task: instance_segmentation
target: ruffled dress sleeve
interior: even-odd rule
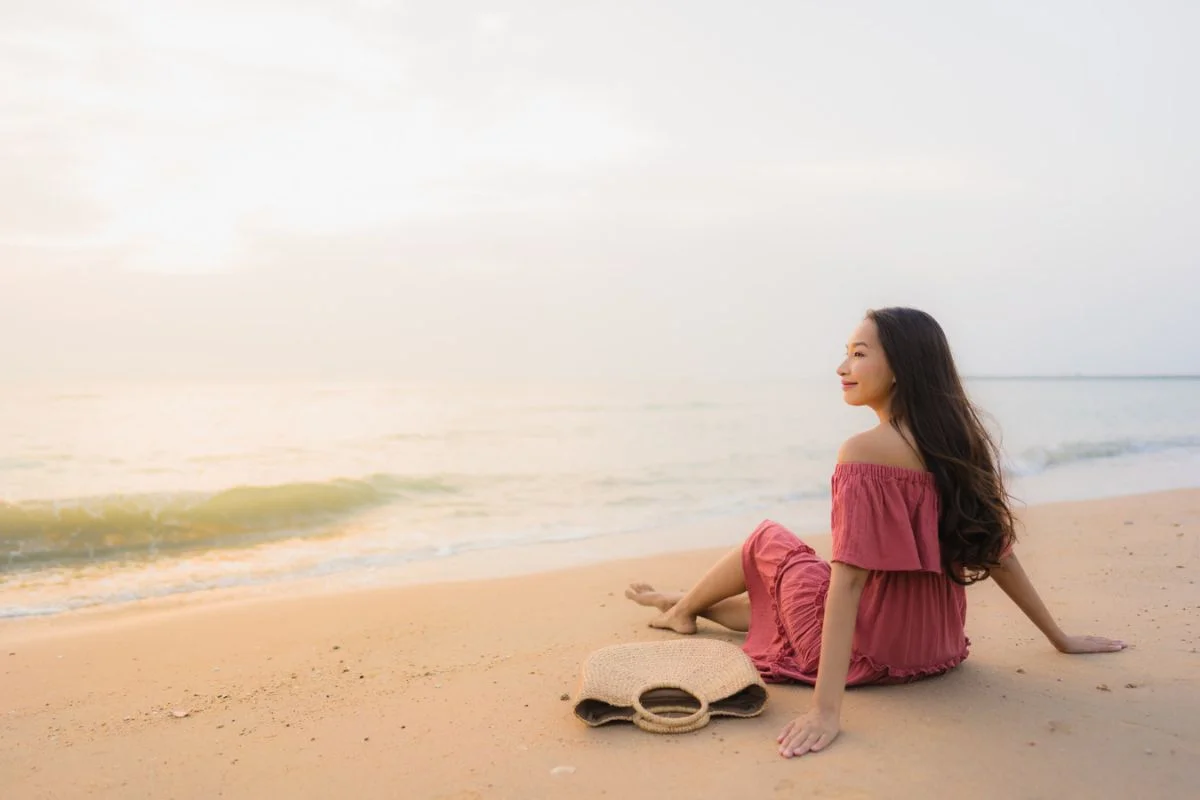
[[[832,560],[872,571],[914,571],[942,574],[938,528],[938,500],[936,486],[930,473],[898,467],[860,463],[841,463],[835,468],[832,484]]]

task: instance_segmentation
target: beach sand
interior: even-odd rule
[[[918,797],[1196,797],[1200,790],[1200,489],[1030,508],[1018,552],[1051,609],[1069,632],[1109,634],[1134,644],[1121,654],[1088,657],[1059,655],[991,583],[969,590],[971,657],[948,675],[907,686],[850,690],[845,701],[842,735],[829,751],[793,760],[779,758],[773,738],[786,721],[808,707],[810,688],[772,685],[765,714],[753,720],[719,720],[695,734],[657,737],[623,725],[590,730],[573,717],[569,700],[585,655],[601,645],[669,636],[644,626],[649,613],[622,598],[623,586],[636,579],[681,589],[711,563],[720,550],[654,555],[515,577],[329,593],[301,591],[256,598],[200,596],[0,624],[0,796],[8,798],[549,798]],[[828,536],[805,537],[827,557]],[[739,638],[706,624],[700,635]]]

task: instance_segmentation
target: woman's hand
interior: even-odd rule
[[[840,728],[838,716],[834,714],[822,713],[815,708],[791,722],[784,728],[777,740],[780,745],[780,755],[786,758],[803,755],[809,752],[815,752],[825,749],[838,735]]]
[[[1065,636],[1059,641],[1055,642],[1056,648],[1061,652],[1067,654],[1081,654],[1115,652],[1126,648],[1127,644],[1122,641],[1099,636]]]
[[[838,736],[841,706],[852,653],[852,643],[861,594],[866,582],[867,570],[837,561],[832,564],[830,581],[826,599],[818,674],[810,710],[787,725],[777,739],[782,757],[788,758],[825,749]]]

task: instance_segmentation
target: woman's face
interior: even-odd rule
[[[880,344],[876,325],[873,320],[865,319],[854,330],[847,344],[847,356],[837,371],[842,380],[843,396],[846,403],[855,406],[869,406],[876,409],[887,403],[895,382],[895,378]]]

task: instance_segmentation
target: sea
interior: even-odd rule
[[[318,577],[325,585],[386,585],[406,581],[405,565],[424,564],[425,575],[452,574],[455,560],[469,553],[500,570],[541,547],[584,541],[592,558],[617,558],[646,550],[629,544],[652,542],[656,551],[695,547],[687,531],[728,520],[730,544],[749,533],[732,522],[770,514],[798,532],[828,531],[831,471],[840,441],[877,423],[871,411],[845,406],[836,375],[826,380],[719,382],[628,382],[162,383],[72,386],[5,386],[0,392],[0,618],[50,615],[168,596],[243,587],[285,587]],[[967,380],[968,391],[1001,441],[1010,490],[1020,506],[1200,486],[1200,378],[995,378]]]

